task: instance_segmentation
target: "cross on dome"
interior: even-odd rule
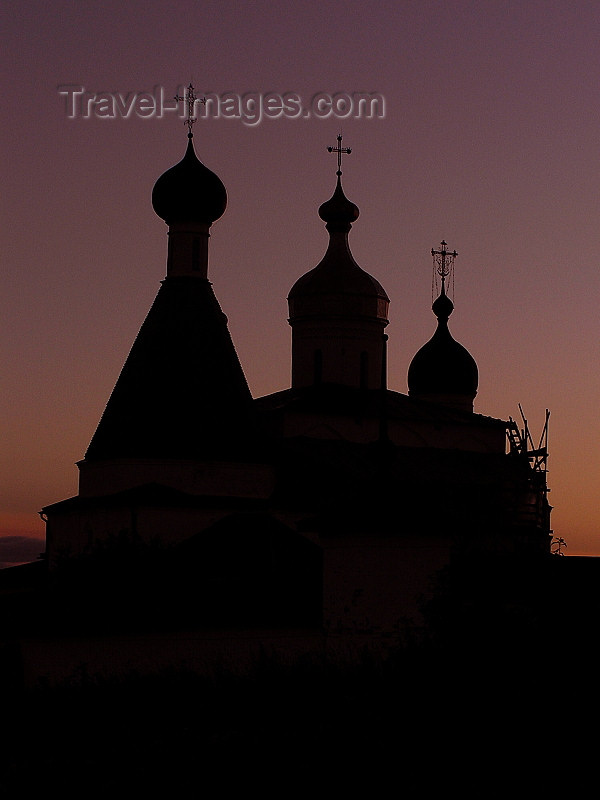
[[[448,246],[445,240],[442,240],[439,251],[432,248],[431,253],[434,264],[434,272],[441,277],[441,293],[445,295],[445,287],[446,279],[453,271],[454,261],[458,254],[455,249],[453,252],[447,250]]]
[[[349,154],[352,152],[351,148],[342,148],[342,135],[341,133],[337,135],[337,140],[338,144],[337,147],[329,146],[327,148],[328,152],[333,152],[337,153],[338,169],[336,173],[338,177],[342,175],[341,166],[342,158],[342,154]]]
[[[188,107],[187,114],[187,118],[183,123],[188,126],[188,138],[193,138],[192,128],[193,124],[198,120],[194,115],[194,108],[196,101],[206,104],[206,97],[198,98],[195,93],[195,90],[191,81],[183,96],[177,94],[173,97],[177,101],[185,101]]]

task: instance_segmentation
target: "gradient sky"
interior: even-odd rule
[[[181,2],[4,2],[2,169],[3,278],[0,299],[0,528],[8,559],[26,537],[44,537],[39,508],[77,494],[77,461],[82,458],[134,339],[165,274],[166,226],[151,209],[151,188],[160,174],[183,157],[187,130],[173,111],[160,118],[68,118],[59,85],[83,86],[89,92],[144,92],[162,85],[168,98],[192,79],[199,93],[294,92],[307,102],[318,92],[379,92],[385,99],[385,119],[267,119],[252,127],[236,119],[199,120],[194,129],[197,155],[225,182],[230,200],[226,215],[212,227],[209,275],[225,314],[251,389],[255,397],[290,386],[290,342],[286,298],[295,279],[319,262],[328,239],[316,209],[333,192],[336,164],[325,146],[334,145],[340,128],[352,153],[344,162],[344,190],[362,211],[349,239],[357,262],[381,282],[390,297],[389,387],[405,393],[409,360],[433,332],[430,249],[444,239],[458,251],[451,332],[477,359],[481,377],[474,410],[485,415],[518,419],[521,402],[536,441],[549,408],[549,477],[555,535],[567,539],[567,554],[600,554],[597,489],[600,480],[597,406],[599,397],[598,142],[600,83],[600,3],[581,0],[335,2]],[[24,558],[42,549],[35,541]]]

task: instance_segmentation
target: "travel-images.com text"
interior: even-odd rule
[[[193,101],[193,120],[206,118],[240,120],[247,126],[259,125],[265,119],[309,119],[383,119],[385,115],[385,98],[377,92],[319,92],[313,95],[306,105],[300,94],[293,92],[277,93],[273,92],[263,93],[249,91],[242,94],[227,92],[220,94],[212,93],[196,96]],[[167,112],[176,113],[185,121],[189,108],[187,90],[181,87],[176,96],[167,95],[163,86],[155,86],[152,92],[87,91],[82,85],[58,85],[58,93],[65,98],[65,109],[68,118],[100,119],[162,118]]]

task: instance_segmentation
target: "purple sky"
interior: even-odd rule
[[[230,198],[227,214],[212,227],[209,271],[253,393],[257,396],[290,386],[290,341],[286,296],[295,280],[320,260],[328,238],[316,209],[334,190],[336,159],[326,151],[341,129],[352,154],[344,160],[344,190],[362,211],[350,237],[355,260],[381,282],[390,297],[389,386],[404,393],[409,360],[433,332],[430,249],[444,239],[458,251],[452,333],[478,360],[481,383],[474,410],[492,416],[518,418],[520,401],[537,440],[547,408],[551,409],[549,477],[555,534],[568,540],[568,554],[600,552],[597,509],[599,362],[597,236],[600,5],[596,2],[546,0],[455,2],[303,2],[295,8],[284,2],[24,2],[4,4],[2,164],[3,279],[1,295],[0,533],[8,538],[44,534],[37,512],[44,505],[77,494],[77,469],[127,354],[165,274],[166,226],[152,211],[150,196],[155,179],[184,155],[187,131],[176,114],[69,118],[61,85],[82,86],[90,94],[164,91],[167,99],[192,79],[199,94],[294,93],[307,105],[317,93],[376,92],[386,100],[384,119],[280,118],[249,125],[231,117],[198,121],[194,129],[197,154],[225,183]]]

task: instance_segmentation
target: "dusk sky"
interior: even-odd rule
[[[192,80],[198,94],[223,100],[222,113],[194,124],[196,155],[225,182],[229,199],[227,211],[211,228],[209,276],[224,312],[252,393],[258,396],[289,387],[291,342],[286,297],[295,280],[319,262],[328,240],[317,207],[334,192],[336,160],[327,150],[340,131],[352,153],[343,160],[344,193],[361,209],[349,239],[356,262],[380,281],[390,298],[388,387],[404,394],[411,356],[433,335],[431,248],[444,239],[457,251],[452,333],[475,357],[481,374],[475,412],[518,421],[520,402],[537,444],[549,408],[549,481],[554,534],[567,540],[566,554],[600,554],[598,402],[600,398],[598,187],[600,75],[600,3],[595,0],[402,0],[378,2],[195,2],[8,2],[4,3],[2,166],[3,281],[0,296],[0,532],[7,546],[0,565],[35,558],[43,548],[44,526],[37,513],[43,506],[77,494],[77,461],[82,459],[130,348],[165,275],[167,227],[151,208],[151,190],[157,178],[184,155],[187,129],[175,110],[152,112],[151,104],[162,94],[167,102]],[[272,93],[295,101],[288,112],[257,120],[234,115],[224,99],[242,97],[241,106]],[[383,99],[372,119],[317,110],[316,98],[355,98],[360,92]]]

